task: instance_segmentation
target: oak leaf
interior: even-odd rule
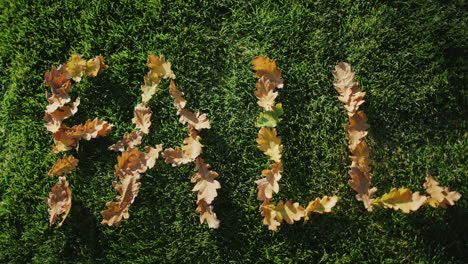
[[[179,108],[177,114],[181,115],[180,116],[179,122],[183,124],[187,123],[194,128],[199,131],[202,129],[207,129],[211,128],[209,120],[207,118],[207,114],[204,114],[200,115],[200,113],[196,113],[196,114],[184,108]]]
[[[150,76],[156,78],[162,76],[166,79],[168,78],[172,79],[176,78],[174,73],[172,72],[171,67],[171,63],[165,61],[165,56],[163,55],[158,56],[154,55],[149,55],[148,58],[147,62],[147,66],[152,69],[150,73]]]
[[[101,56],[96,56],[96,58],[88,60],[86,63],[85,70],[86,74],[90,77],[94,77],[101,72],[103,71],[101,70],[108,68],[107,64],[106,66],[105,63],[104,58]]]
[[[45,125],[47,130],[53,133],[57,132],[60,128],[62,124],[63,120],[64,120],[72,116],[78,111],[78,107],[80,103],[80,99],[78,96],[74,103],[71,104],[71,106],[63,106],[56,110],[51,113],[46,112],[44,116],[44,120],[47,121]]]
[[[96,118],[92,121],[88,119],[84,124],[80,125],[76,125],[67,129],[67,133],[71,136],[79,139],[91,140],[92,138],[96,138],[101,136],[105,136],[111,132],[113,125],[112,125],[106,121],[102,120]]]
[[[313,201],[309,202],[308,206],[306,208],[306,213],[304,223],[305,223],[309,220],[309,216],[313,213],[318,213],[320,214],[327,213],[331,212],[331,210],[336,204],[338,200],[338,196],[334,196],[328,197],[329,196],[325,196],[321,198],[317,198]]]
[[[50,208],[48,211],[50,216],[49,218],[50,226],[52,226],[60,215],[62,215],[62,219],[58,226],[62,225],[68,215],[71,208],[72,197],[72,193],[70,187],[69,189],[69,184],[65,177],[59,177],[59,182],[53,186],[49,194],[49,198],[46,198],[45,201]]]
[[[352,163],[350,167],[358,168],[361,172],[366,173],[366,172],[370,174],[371,170],[370,166],[372,162],[369,155],[369,149],[365,141],[361,141],[351,153],[354,155],[350,156]]]
[[[122,152],[122,155],[118,157],[118,165],[115,166],[115,176],[122,179],[128,176],[138,175],[146,171],[147,167],[146,166],[146,158],[145,153],[141,152],[136,148],[132,148],[132,149]]]
[[[65,64],[67,65],[66,69],[74,81],[79,82],[81,81],[81,77],[82,77],[85,71],[86,67],[86,62],[85,60],[81,58],[79,54],[74,54],[70,57],[69,61]]]
[[[400,209],[402,212],[407,213],[418,210],[425,202],[427,198],[426,196],[421,196],[418,192],[412,193],[411,190],[403,188],[401,189],[392,188],[390,192],[385,194],[381,197],[377,198],[372,203],[376,205],[381,205],[387,208],[392,208],[396,210]]]
[[[264,218],[263,220],[263,224],[268,226],[268,229],[273,231],[277,231],[277,227],[280,226],[280,222],[277,219],[277,212],[275,209],[275,205],[270,203],[270,199],[265,199],[261,206],[260,205],[261,214]]]
[[[354,115],[350,117],[349,118],[349,124],[345,125],[345,128],[348,132],[347,137],[349,140],[349,148],[352,153],[355,148],[356,148],[359,143],[361,143],[362,139],[368,134],[367,129],[369,128],[369,124],[367,122],[367,118],[364,112],[360,111]]]
[[[62,159],[58,159],[56,163],[54,164],[52,168],[48,173],[49,176],[54,176],[61,175],[65,173],[71,173],[71,169],[72,170],[76,169],[79,160],[74,158],[72,155],[68,155],[70,156],[66,156]]]
[[[205,220],[210,228],[217,229],[219,226],[220,222],[217,218],[216,213],[213,212],[213,206],[208,204],[203,200],[201,200],[197,202],[198,207],[197,205],[196,211],[200,216],[200,223],[203,223]]]
[[[204,200],[207,204],[211,204],[211,203],[217,195],[217,189],[221,188],[220,183],[214,179],[218,177],[218,173],[214,171],[209,170],[210,166],[209,164],[205,164],[203,158],[196,158],[196,166],[195,170],[198,171],[191,177],[191,182],[196,184],[192,190],[193,191],[198,191],[197,201]]]
[[[440,187],[438,182],[434,180],[431,175],[427,175],[426,180],[423,186],[426,188],[426,192],[430,195],[427,200],[426,203],[435,208],[439,207],[445,208],[449,205],[452,206],[461,198],[461,194],[455,191],[450,192],[449,187]]]
[[[179,91],[174,81],[172,79],[170,82],[169,91],[171,95],[174,99],[174,106],[178,108],[184,108],[186,104],[187,100],[183,98],[184,93]]]
[[[137,182],[138,177],[134,176],[128,176],[122,179],[122,183],[113,182],[113,187],[118,191],[120,195],[115,199],[119,202],[109,202],[105,204],[109,209],[101,211],[101,214],[103,217],[101,224],[112,226],[112,225],[119,226],[122,219],[129,219],[129,212],[128,214],[129,207],[134,201],[138,193],[142,183]]]
[[[162,151],[163,145],[161,144],[159,144],[155,146],[157,148],[155,148],[148,146],[145,147],[145,151],[146,151],[145,155],[146,165],[147,169],[150,169],[154,167],[156,161],[159,157],[159,153]]]
[[[147,103],[158,90],[158,86],[161,80],[160,78],[152,79],[151,80],[148,76],[144,76],[144,85],[141,85],[141,89],[143,92],[142,97],[142,101],[143,103]]]
[[[281,70],[279,69],[278,68],[275,60],[271,60],[267,57],[263,56],[255,56],[252,61],[254,65],[253,70],[257,71],[256,76],[256,77],[260,78],[264,76],[272,82],[274,82],[277,88],[283,88],[283,80],[281,76]]]
[[[257,103],[259,106],[263,107],[265,111],[272,111],[272,108],[275,104],[275,100],[278,95],[278,93],[274,91],[275,87],[275,83],[270,81],[270,80],[265,77],[262,77],[256,84],[257,89],[254,93],[258,100]]]
[[[139,104],[135,107],[134,112],[134,117],[132,120],[138,130],[139,128],[144,134],[148,134],[149,132],[149,128],[151,125],[151,109],[147,107],[143,104]]]
[[[71,134],[70,128],[63,125],[62,125],[60,129],[58,131],[53,134],[54,144],[52,151],[53,154],[70,150],[74,148],[78,148],[78,144],[80,139],[73,136]]]
[[[173,167],[174,167],[178,166],[182,164],[186,164],[192,162],[193,160],[192,158],[184,155],[184,151],[179,147],[174,147],[176,148],[169,148],[163,151],[162,156],[165,160],[166,163],[171,163]]]
[[[356,167],[351,167],[348,173],[351,178],[348,182],[351,188],[357,192],[356,199],[363,202],[365,207],[368,211],[372,211],[372,206],[374,199],[372,198],[373,194],[377,191],[376,187],[371,188],[371,174],[367,172],[363,172]]]
[[[50,113],[54,112],[57,108],[61,107],[70,102],[70,97],[68,93],[70,92],[72,85],[70,79],[71,78],[66,70],[66,65],[62,65],[58,70],[54,67],[52,67],[51,71],[45,73],[44,81],[45,85],[50,87],[52,93],[50,94],[46,91],[46,97],[49,104],[46,108],[46,113]]]
[[[353,116],[358,109],[361,104],[364,103],[363,97],[364,97],[366,93],[360,91],[359,86],[358,88],[359,83],[353,81],[355,74],[351,71],[351,67],[348,63],[341,62],[334,68],[336,69],[332,72],[335,78],[333,83],[336,90],[340,93],[339,100],[345,103],[345,108],[348,112],[348,116]]]
[[[272,111],[266,111],[262,112],[256,122],[256,127],[267,127],[271,128],[276,127],[278,122],[281,120],[280,116],[282,116],[284,112],[283,111],[282,104],[277,104],[273,107]]]
[[[197,131],[190,126],[189,127],[189,137],[185,138],[183,142],[184,144],[182,147],[183,155],[186,157],[190,158],[191,160],[195,160],[202,152],[202,150],[203,146],[200,141],[201,139],[198,135]]]
[[[258,190],[257,199],[262,201],[266,199],[271,199],[273,194],[279,192],[279,186],[278,182],[281,178],[281,174],[283,171],[282,162],[276,162],[270,165],[270,170],[263,170],[262,173],[263,178],[254,182],[258,185]]]
[[[303,217],[305,216],[305,209],[301,206],[300,206],[298,202],[294,203],[292,203],[290,199],[285,203],[282,202],[284,201],[279,201],[275,209],[277,213],[276,217],[280,223],[284,220],[289,224],[293,224],[295,222],[293,221],[298,221]]]
[[[280,162],[281,158],[281,152],[283,148],[281,144],[281,138],[277,137],[277,133],[275,128],[271,129],[272,128],[261,128],[258,134],[258,139],[257,137],[256,142],[261,145],[257,147],[273,160],[276,162]]]
[[[125,133],[122,140],[120,140],[115,144],[111,145],[108,149],[110,150],[123,152],[124,151],[128,149],[131,149],[141,144],[142,136],[143,135],[141,131],[133,131],[133,132],[129,134],[128,132]]]

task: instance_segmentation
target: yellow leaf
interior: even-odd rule
[[[148,76],[144,76],[144,85],[141,85],[141,89],[143,92],[142,97],[142,101],[143,103],[147,103],[158,90],[158,86],[161,80],[159,77],[157,78],[150,79]]]
[[[148,57],[147,66],[152,69],[150,73],[150,78],[157,78],[161,76],[166,79],[168,78],[172,79],[176,78],[174,74],[171,69],[171,63],[165,61],[165,56],[163,55],[158,56],[154,55],[149,55]]]
[[[72,55],[68,62],[66,64],[66,69],[74,81],[79,82],[81,81],[81,77],[82,77],[85,71],[86,66],[86,62],[85,60],[81,58],[79,54],[76,54]]]
[[[392,188],[391,192],[384,194],[382,197],[374,199],[373,204],[378,205],[382,205],[386,208],[392,208],[395,210],[400,210],[405,213],[409,213],[411,211],[416,211],[424,204],[426,200],[426,196],[421,196],[418,192],[412,193],[411,190],[405,188],[401,189]]]
[[[449,187],[440,187],[438,182],[434,180],[431,175],[427,175],[426,180],[424,184],[426,191],[430,196],[428,198],[427,203],[431,206],[435,208],[439,207],[445,208],[449,205],[452,206],[461,198],[461,194],[455,191],[450,192]]]
[[[134,112],[134,117],[132,120],[138,130],[139,128],[144,134],[148,134],[149,132],[149,128],[151,125],[151,109],[147,107],[143,104],[139,104],[135,107]]]
[[[86,67],[85,70],[86,74],[90,77],[94,77],[101,72],[103,71],[101,70],[108,68],[107,64],[106,66],[105,63],[104,58],[101,56],[96,56],[96,58],[88,60],[86,63]]]
[[[277,229],[280,225],[281,224],[277,219],[277,212],[275,209],[275,205],[270,203],[270,199],[265,199],[263,203],[260,207],[261,211],[261,215],[264,216],[263,223],[264,225],[268,226],[268,229],[273,231],[277,231]]]
[[[48,209],[49,215],[50,226],[52,226],[60,215],[63,215],[61,221],[57,226],[61,226],[65,220],[71,208],[72,194],[69,184],[65,177],[59,177],[59,182],[53,186],[49,194],[49,198],[46,198],[45,201],[51,209]]]
[[[62,159],[58,159],[56,163],[54,164],[52,168],[48,173],[49,176],[54,176],[61,175],[65,173],[71,173],[71,169],[72,170],[76,169],[77,163],[78,165],[79,160],[74,158],[72,155],[68,155],[70,156],[66,156]]]
[[[265,77],[275,84],[277,88],[283,88],[283,80],[281,76],[281,70],[278,68],[275,60],[271,60],[267,57],[263,56],[256,56],[258,57],[254,57],[252,61],[254,65],[253,70],[257,71],[256,76],[257,78]]]
[[[276,162],[280,162],[281,158],[281,152],[283,148],[281,144],[281,138],[277,137],[277,133],[275,128],[261,128],[258,134],[258,138],[256,139],[256,143],[261,144],[257,147],[273,160]]]

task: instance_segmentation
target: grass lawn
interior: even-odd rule
[[[468,63],[468,27],[465,1],[270,1],[62,1],[2,1],[0,8],[0,263],[468,263],[468,162]],[[130,210],[130,218],[117,228],[100,225],[100,211],[118,195],[111,185],[118,154],[106,149],[132,129],[133,108],[140,99],[140,86],[147,71],[146,58],[150,54],[164,54],[171,63],[180,89],[185,93],[189,109],[208,113],[212,128],[203,132],[204,158],[219,174],[222,187],[213,205],[222,225],[217,231],[199,224],[191,181],[194,163],[174,168],[160,159],[143,177],[141,190]],[[101,54],[110,67],[96,78],[86,78],[72,89],[71,98],[82,97],[78,113],[64,123],[74,125],[97,117],[115,124],[111,136],[82,142],[78,151],[70,151],[81,163],[67,178],[73,191],[73,207],[62,228],[49,228],[47,206],[44,200],[57,179],[46,175],[58,156],[50,153],[53,141],[42,120],[46,104],[43,73],[66,61],[74,52],[88,58]],[[351,64],[366,96],[362,109],[368,115],[370,127],[367,141],[372,150],[374,181],[378,197],[394,187],[406,187],[419,192],[428,172],[438,181],[464,195],[456,205],[445,210],[426,207],[410,214],[379,208],[370,213],[354,198],[355,192],[347,185],[349,160],[344,125],[348,119],[333,85],[332,68],[342,60]],[[250,60],[257,54],[276,59],[282,71],[285,85],[276,101],[283,104],[285,113],[278,129],[284,145],[283,162],[285,171],[280,182],[280,191],[273,200],[291,199],[304,205],[315,197],[334,194],[341,197],[333,213],[314,217],[306,224],[282,225],[278,232],[268,231],[259,213],[255,182],[270,163],[254,142],[258,131],[254,124],[260,109],[253,94],[256,80]],[[164,81],[149,104],[153,111],[151,132],[141,146],[164,143],[165,147],[179,146],[186,135],[186,129],[180,124],[168,92],[168,82]]]

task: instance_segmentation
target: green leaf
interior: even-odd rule
[[[273,111],[265,111],[261,113],[256,122],[256,127],[267,127],[271,128],[276,127],[277,123],[281,120],[280,117],[284,113],[283,111],[282,104],[277,104],[273,107]]]

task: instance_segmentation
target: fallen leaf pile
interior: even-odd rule
[[[448,205],[453,205],[462,196],[457,191],[450,192],[447,187],[441,187],[431,176],[427,176],[424,186],[429,196],[424,196],[405,188],[397,189],[392,187],[391,191],[377,198],[371,198],[377,190],[376,186],[371,188],[372,175],[370,166],[371,162],[369,154],[369,150],[364,139],[367,134],[367,130],[369,126],[366,115],[363,111],[358,111],[359,107],[364,101],[365,92],[360,91],[358,82],[354,82],[355,73],[351,71],[350,65],[341,61],[335,68],[333,72],[335,79],[333,83],[340,95],[338,99],[343,102],[348,114],[349,123],[345,127],[347,132],[348,144],[348,148],[352,155],[351,158],[352,162],[350,166],[349,174],[351,178],[349,185],[357,192],[356,199],[363,202],[365,207],[368,211],[372,211],[373,206],[377,206],[399,210],[405,213],[418,210],[422,205],[427,204],[435,208],[440,206],[444,208]]]
[[[217,195],[217,189],[221,188],[220,183],[216,180],[218,173],[209,169],[210,165],[205,163],[201,157],[203,145],[200,143],[201,137],[197,134],[203,129],[208,129],[211,127],[206,114],[194,113],[184,107],[187,101],[183,98],[184,93],[179,91],[174,80],[170,81],[169,91],[174,100],[173,104],[177,109],[177,113],[180,117],[179,122],[187,126],[188,132],[188,137],[184,139],[182,147],[169,148],[164,150],[162,155],[166,163],[170,163],[173,167],[195,162],[196,166],[195,169],[196,173],[191,177],[191,182],[196,184],[192,190],[198,192],[197,199],[197,206],[196,211],[200,216],[200,223],[207,222],[208,226],[215,229],[219,227],[219,222],[211,204]]]
[[[101,136],[105,136],[111,132],[112,125],[105,121],[97,119],[92,121],[88,120],[83,124],[73,126],[69,127],[63,124],[63,121],[71,117],[77,112],[80,101],[79,96],[72,104],[69,93],[72,88],[72,78],[76,83],[80,81],[85,72],[87,76],[94,77],[107,67],[102,56],[97,56],[96,58],[88,60],[81,59],[80,55],[76,54],[71,56],[68,62],[58,68],[52,67],[50,72],[45,72],[45,85],[50,87],[51,93],[46,92],[46,96],[48,103],[44,116],[45,126],[47,130],[53,133],[54,145],[51,152],[55,154],[73,149],[78,149],[80,139],[90,140]],[[51,227],[55,222],[59,215],[63,215],[62,220],[59,224],[59,227],[66,218],[71,208],[71,197],[72,193],[65,176],[59,178],[59,183],[52,187],[52,191],[49,198],[45,200],[49,206],[50,222]],[[48,174],[50,176],[59,176],[68,173],[75,169],[79,161],[70,155],[58,160]]]
[[[299,221],[303,218],[307,221],[312,213],[317,213],[321,214],[331,212],[331,208],[334,207],[338,199],[336,196],[330,197],[317,198],[309,203],[308,208],[304,208],[297,202],[294,203],[289,200],[285,202],[279,201],[276,205],[270,202],[274,193],[279,193],[279,181],[283,172],[282,160],[282,149],[281,138],[277,136],[277,132],[276,127],[279,122],[283,113],[282,104],[276,104],[275,99],[279,96],[275,89],[284,87],[281,71],[277,66],[276,61],[263,56],[258,56],[253,59],[253,68],[256,72],[256,75],[259,79],[256,85],[256,89],[254,93],[258,100],[257,104],[262,107],[264,111],[260,115],[255,125],[260,128],[256,141],[259,145],[257,147],[275,163],[270,164],[270,169],[261,171],[263,178],[256,181],[258,191],[257,194],[257,199],[263,202],[260,208],[263,218],[263,224],[268,226],[269,230],[276,231],[284,219],[289,224]]]

